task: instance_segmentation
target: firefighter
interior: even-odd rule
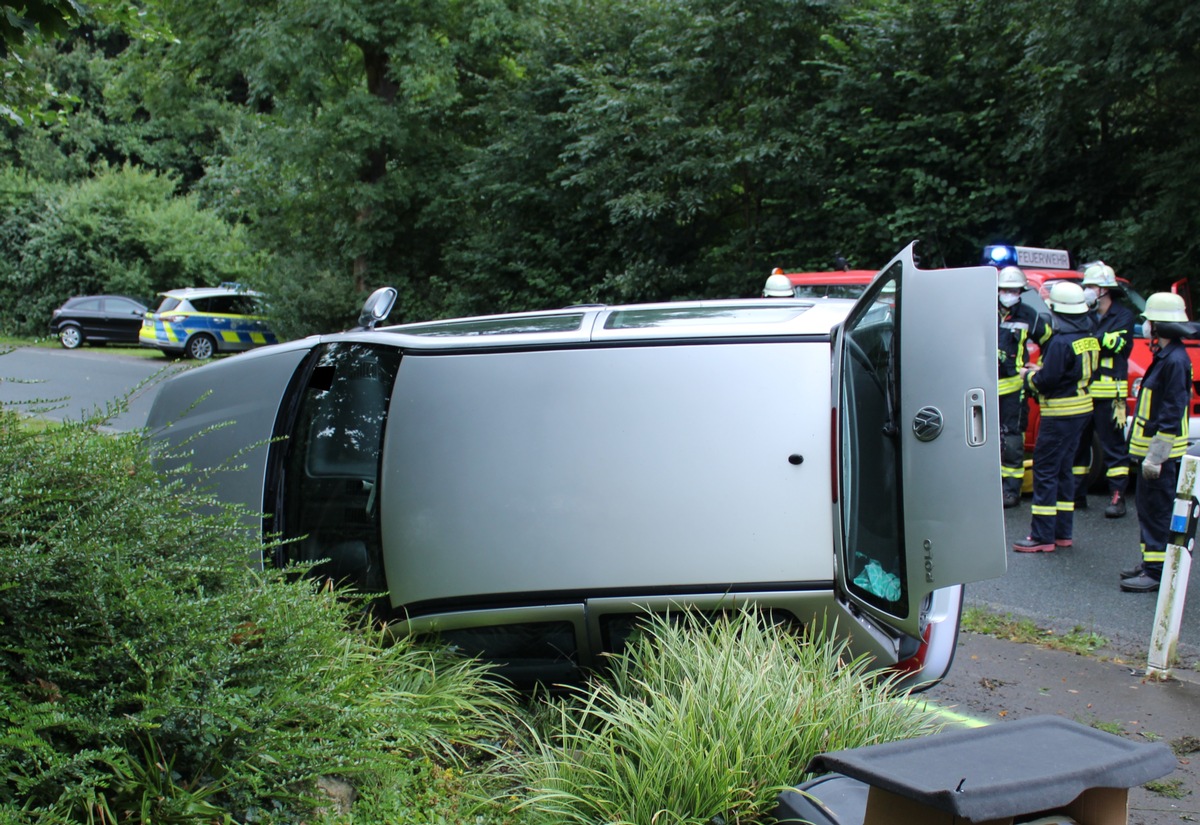
[[[1088,470],[1088,457],[1094,463],[1100,462],[1104,469],[1108,500],[1104,514],[1108,518],[1120,518],[1126,514],[1125,494],[1129,475],[1129,454],[1125,433],[1128,391],[1128,358],[1133,346],[1134,329],[1136,320],[1133,312],[1114,298],[1120,287],[1112,267],[1097,261],[1086,268],[1081,282],[1087,303],[1094,306],[1095,333],[1100,345],[1099,367],[1088,390],[1093,399],[1094,414],[1085,427],[1075,459],[1076,491],[1076,507],[1086,506],[1086,490],[1082,483]],[[1099,442],[1099,454],[1092,455],[1093,433]]]
[[[1049,552],[1072,545],[1074,498],[1073,461],[1082,430],[1092,415],[1092,399],[1087,390],[1099,358],[1099,343],[1092,332],[1092,325],[1082,288],[1076,283],[1065,281],[1052,285],[1049,303],[1053,317],[1053,334],[1043,349],[1040,368],[1024,366],[1020,372],[1024,389],[1039,398],[1041,420],[1033,457],[1033,496],[1030,535],[1015,542],[1012,547],[1018,552]]]
[[[1164,562],[1181,457],[1186,453],[1189,428],[1189,407],[1192,385],[1192,366],[1187,350],[1180,339],[1188,319],[1182,297],[1171,293],[1156,293],[1147,298],[1143,335],[1152,341],[1153,359],[1144,376],[1138,394],[1130,436],[1129,456],[1140,461],[1141,478],[1136,485],[1136,500],[1139,524],[1141,560],[1137,566],[1121,571],[1121,590],[1128,592],[1152,592],[1158,590]]]
[[[1051,333],[1051,327],[1035,309],[1021,301],[1021,294],[1028,284],[1021,268],[1007,265],[998,271],[998,382],[1001,447],[1001,470],[1004,508],[1010,508],[1019,505],[1024,475],[1024,435],[1027,423],[1027,413],[1020,372],[1026,365],[1030,341],[1043,347]]]
[[[777,268],[772,271],[765,284],[762,294],[763,297],[794,297],[795,293],[794,288],[790,281],[780,268]]]

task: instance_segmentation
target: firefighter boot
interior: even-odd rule
[[[1119,491],[1115,491],[1112,495],[1111,499],[1105,510],[1104,514],[1106,518],[1120,518],[1126,516],[1126,507],[1125,496]]]

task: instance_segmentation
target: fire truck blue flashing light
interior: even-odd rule
[[[1000,267],[1012,265],[1024,267],[1055,269],[1071,269],[1069,252],[1063,250],[1047,249],[1008,245],[989,245],[984,248],[982,264]]]
[[[1015,247],[1004,245],[991,245],[985,247],[982,262],[985,265],[991,265],[999,267],[1017,264],[1017,256]]]

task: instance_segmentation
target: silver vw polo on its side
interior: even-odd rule
[[[467,653],[496,661],[515,682],[573,680],[623,644],[647,612],[690,607],[716,611],[753,602],[783,620],[836,632],[880,667],[899,667],[908,685],[932,684],[945,675],[953,655],[964,583],[1001,575],[1006,563],[999,474],[994,268],[919,270],[909,247],[882,271],[860,300],[764,299],[584,307],[354,330],[266,347],[177,375],[162,387],[148,420],[165,462],[186,439],[193,468],[219,465],[236,454],[247,470],[221,474],[220,497],[266,514],[260,529],[290,539],[265,564],[319,560],[318,573],[387,597],[381,608],[400,633],[435,634]]]

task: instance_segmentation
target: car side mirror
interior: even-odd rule
[[[358,320],[358,328],[366,330],[373,329],[377,324],[386,319],[394,305],[399,292],[394,287],[383,287],[374,291],[365,301]]]

